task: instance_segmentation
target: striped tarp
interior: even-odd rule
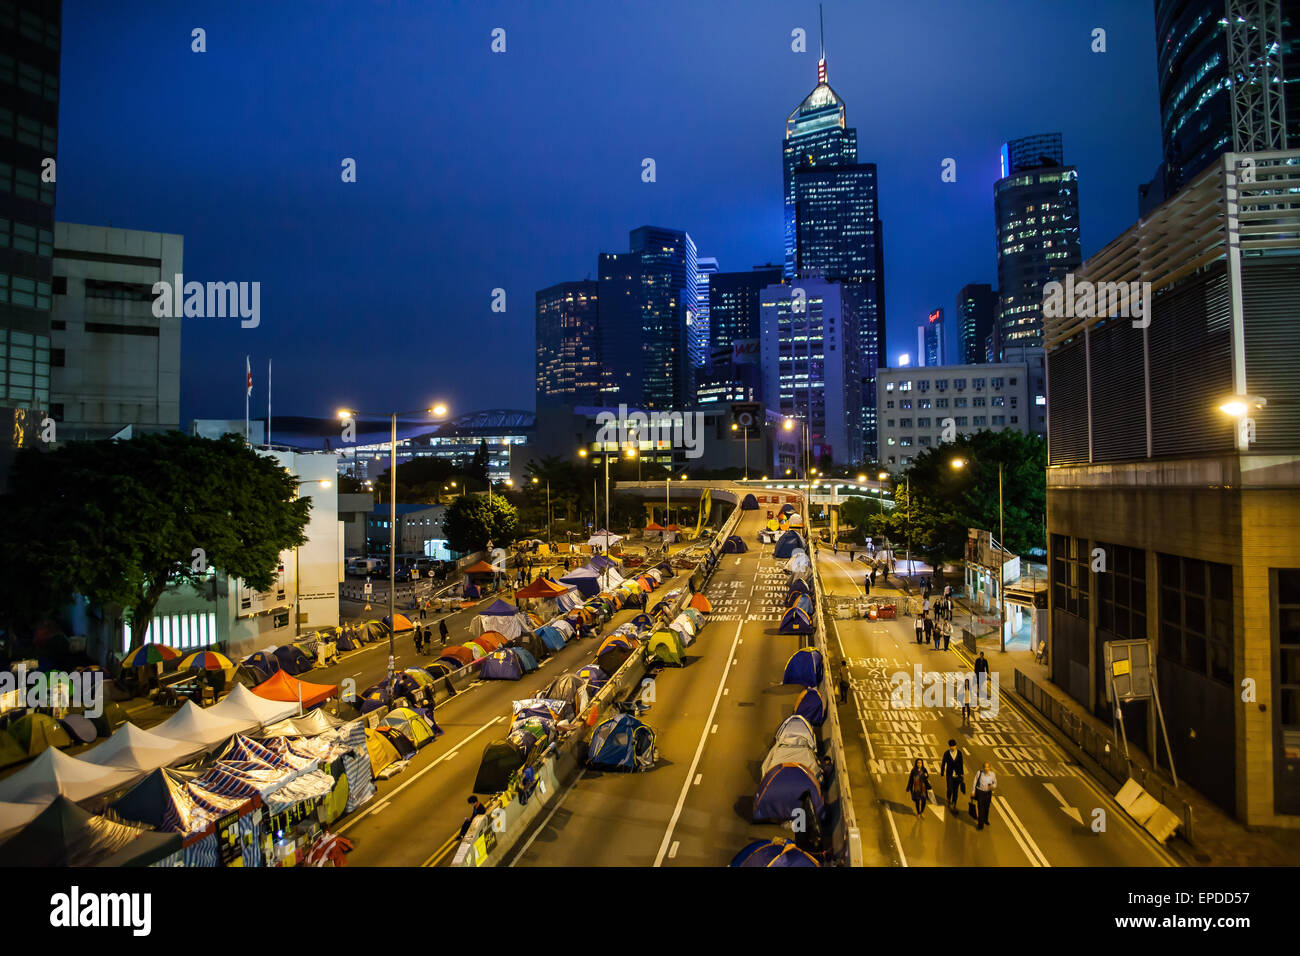
[[[376,792],[373,781],[372,768],[366,744],[365,726],[362,721],[354,721],[337,730],[338,735],[349,749],[343,761],[349,785],[349,793],[345,812],[349,812],[373,798]]]
[[[261,843],[261,824],[263,812],[260,807],[256,811],[247,814],[239,819],[239,834],[241,842],[241,854],[244,867],[259,867],[263,865],[263,857]]]
[[[183,848],[184,866],[212,868],[219,866],[219,860],[217,838],[215,831],[193,844]]]

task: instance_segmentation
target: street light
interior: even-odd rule
[[[550,484],[548,478],[546,482],[547,500],[547,509],[548,519],[547,523],[548,545],[553,550],[552,530],[551,507]],[[539,478],[534,476],[530,479],[533,484],[539,484]]]
[[[747,452],[747,446],[749,430],[747,427],[742,430],[737,423],[731,423],[731,431],[743,431],[744,463],[744,476],[742,480],[748,481]]]
[[[999,516],[999,594],[1000,625],[999,629],[1000,651],[1005,652],[1006,634],[1006,624],[1005,583],[1005,552],[1003,502],[1003,463],[998,461],[998,486],[999,496],[998,500]],[[958,458],[952,460],[951,464],[954,469],[960,470],[969,462],[965,459]]]
[[[444,403],[436,403],[433,407],[405,412],[394,412],[389,415],[391,427],[390,438],[390,546],[389,563],[390,567],[389,610],[390,634],[389,639],[388,677],[389,703],[392,701],[395,662],[395,629],[396,625],[395,602],[396,528],[397,417],[424,413],[437,418],[444,418],[449,411]],[[353,409],[338,409],[338,419],[354,421],[364,413]]]

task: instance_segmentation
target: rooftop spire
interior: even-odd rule
[[[818,84],[827,83],[827,74],[824,41],[824,22],[822,6],[819,2],[819,24],[820,46],[820,54],[818,64]]]

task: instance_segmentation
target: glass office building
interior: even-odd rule
[[[958,294],[956,304],[959,326],[959,359],[961,364],[976,364],[986,361],[986,342],[992,331],[997,311],[998,294],[988,283],[972,283],[963,287]]]
[[[590,280],[561,283],[536,293],[536,385],[538,402],[561,402],[571,404],[594,404],[600,401],[602,367],[599,334],[598,283]]]

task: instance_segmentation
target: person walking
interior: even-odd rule
[[[854,560],[855,554],[854,549],[850,548],[849,553],[849,560],[851,564]]]
[[[869,579],[872,586],[874,586],[876,580],[877,572],[877,568],[873,563],[870,573]]]
[[[841,704],[847,702],[849,692],[851,688],[848,673],[848,668],[846,662],[840,666],[838,685],[839,696],[838,699]]]
[[[947,804],[950,809],[955,808],[957,803],[958,791],[965,792],[963,760],[963,755],[957,744],[955,739],[949,739],[948,744],[948,749],[944,754],[941,765],[941,772],[945,779]]]
[[[922,642],[924,634],[925,622],[921,615],[917,615],[915,619],[916,638],[916,642],[919,646]]]
[[[923,598],[922,607],[924,612],[928,614],[933,609],[927,592]]]
[[[921,758],[917,758],[908,779],[907,790],[916,808],[916,813],[919,818],[923,815],[931,788],[924,762]]]
[[[996,776],[993,772],[989,763],[985,762],[981,770],[974,777],[974,797],[977,809],[977,831],[989,825],[989,809],[997,784]]]
[[[448,630],[446,624],[446,618],[439,620],[439,629],[441,645],[446,647],[448,635]]]
[[[969,678],[958,681],[956,692],[956,701],[961,710],[963,727],[969,723],[971,714],[970,699],[972,690]]]
[[[424,622],[426,615],[426,606],[425,602],[420,602],[419,607],[419,617],[420,621]]]
[[[928,646],[931,642],[934,626],[934,621],[928,615],[928,613],[923,612],[924,641]]]
[[[947,619],[942,622],[942,628],[943,650],[948,651],[952,633],[952,627],[951,620]]]
[[[974,665],[974,669],[976,685],[978,696],[982,699],[986,698],[988,692],[987,688],[989,669],[989,663],[985,656],[984,652],[980,651]]]
[[[869,596],[871,591],[872,579],[871,573],[864,575],[864,590],[866,595]]]

